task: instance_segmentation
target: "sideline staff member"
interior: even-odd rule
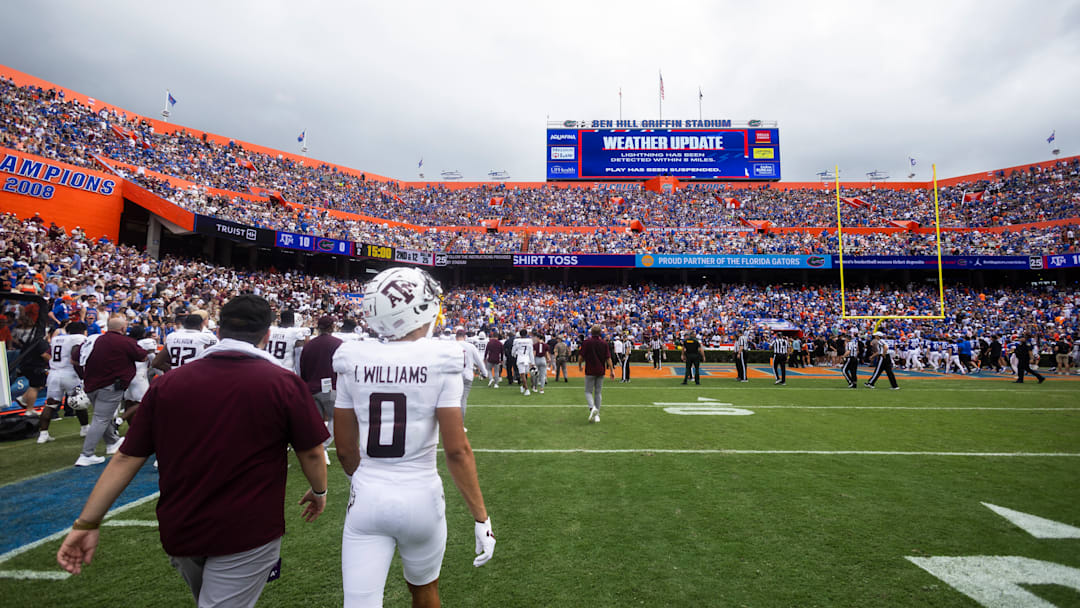
[[[220,343],[206,350],[202,356],[152,382],[119,453],[108,464],[58,552],[57,560],[66,571],[76,574],[92,560],[100,538],[98,528],[107,511],[150,456],[156,453],[161,460],[157,514],[162,546],[190,588],[198,606],[253,606],[279,559],[281,539],[285,531],[284,510],[287,470],[287,445],[292,444],[310,488],[301,499],[304,520],[313,521],[325,510],[327,481],[323,442],[329,435],[301,378],[278,365],[261,347],[266,343],[273,314],[266,299],[244,294],[232,299],[221,308]]]
[[[593,325],[590,330],[590,337],[583,342],[581,348],[581,356],[578,363],[580,371],[584,365],[585,383],[585,397],[590,410],[588,422],[599,422],[599,415],[602,398],[602,387],[605,371],[610,370],[611,378],[614,379],[614,370],[608,345],[601,337],[602,331],[600,325]]]
[[[1014,350],[1017,360],[1017,379],[1014,383],[1024,383],[1024,377],[1025,373],[1030,374],[1036,378],[1040,384],[1045,381],[1045,377],[1034,370],[1030,367],[1032,349],[1028,343],[1030,336],[1027,334],[1022,334]]]
[[[683,345],[683,351],[681,357],[685,364],[685,369],[683,385],[687,384],[692,374],[696,384],[700,385],[700,364],[705,360],[701,345],[692,332],[687,332]]]
[[[137,345],[135,340],[126,335],[127,316],[117,313],[108,318],[107,332],[96,340],[85,366],[84,379],[84,389],[94,405],[93,417],[86,435],[80,456],[74,466],[87,466],[103,463],[105,458],[93,454],[98,442],[104,439],[107,445],[105,454],[114,454],[119,447],[121,442],[113,422],[124,393],[136,373],[135,363],[146,359],[150,353]]]

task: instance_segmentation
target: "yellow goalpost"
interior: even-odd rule
[[[941,233],[938,190],[936,176],[936,165],[932,165],[933,173],[934,206],[935,214],[935,229],[937,249],[937,258],[938,280],[940,312],[936,315],[848,315],[846,308],[846,291],[844,273],[843,228],[841,218],[841,194],[838,164],[835,170],[837,229],[840,276],[841,302],[841,319],[874,319],[873,331],[877,330],[881,323],[887,319],[945,319],[944,289],[941,256]]]

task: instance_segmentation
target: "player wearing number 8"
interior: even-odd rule
[[[404,574],[415,606],[438,606],[438,581],[447,538],[443,485],[436,468],[436,449],[440,433],[449,471],[474,518],[476,549],[475,567],[489,561],[496,545],[478,481],[474,457],[463,427],[461,407],[463,352],[455,342],[430,339],[431,331],[440,313],[441,287],[426,272],[415,268],[392,268],[377,274],[365,288],[363,304],[367,322],[386,342],[345,343],[337,350],[332,364],[338,376],[334,426],[337,455],[345,472],[350,476],[351,491],[342,540],[342,569],[345,606],[381,606],[388,570],[396,548],[402,559]]]

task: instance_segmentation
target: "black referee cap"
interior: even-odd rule
[[[222,330],[240,332],[263,332],[269,328],[274,319],[274,314],[268,302],[262,297],[250,294],[245,294],[232,298],[221,308],[219,325]]]

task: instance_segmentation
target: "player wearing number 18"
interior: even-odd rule
[[[334,353],[334,370],[338,375],[334,427],[338,458],[352,485],[344,526],[342,545],[342,570],[345,607],[381,606],[387,575],[396,546],[415,606],[439,606],[438,581],[447,538],[443,485],[436,468],[436,449],[440,433],[448,469],[475,520],[476,557],[472,564],[480,567],[492,557],[495,543],[478,480],[473,452],[464,432],[461,407],[463,351],[455,342],[430,339],[432,328],[440,313],[441,287],[426,272],[415,268],[392,268],[377,274],[365,288],[363,305],[366,321],[386,342],[345,343]]]

